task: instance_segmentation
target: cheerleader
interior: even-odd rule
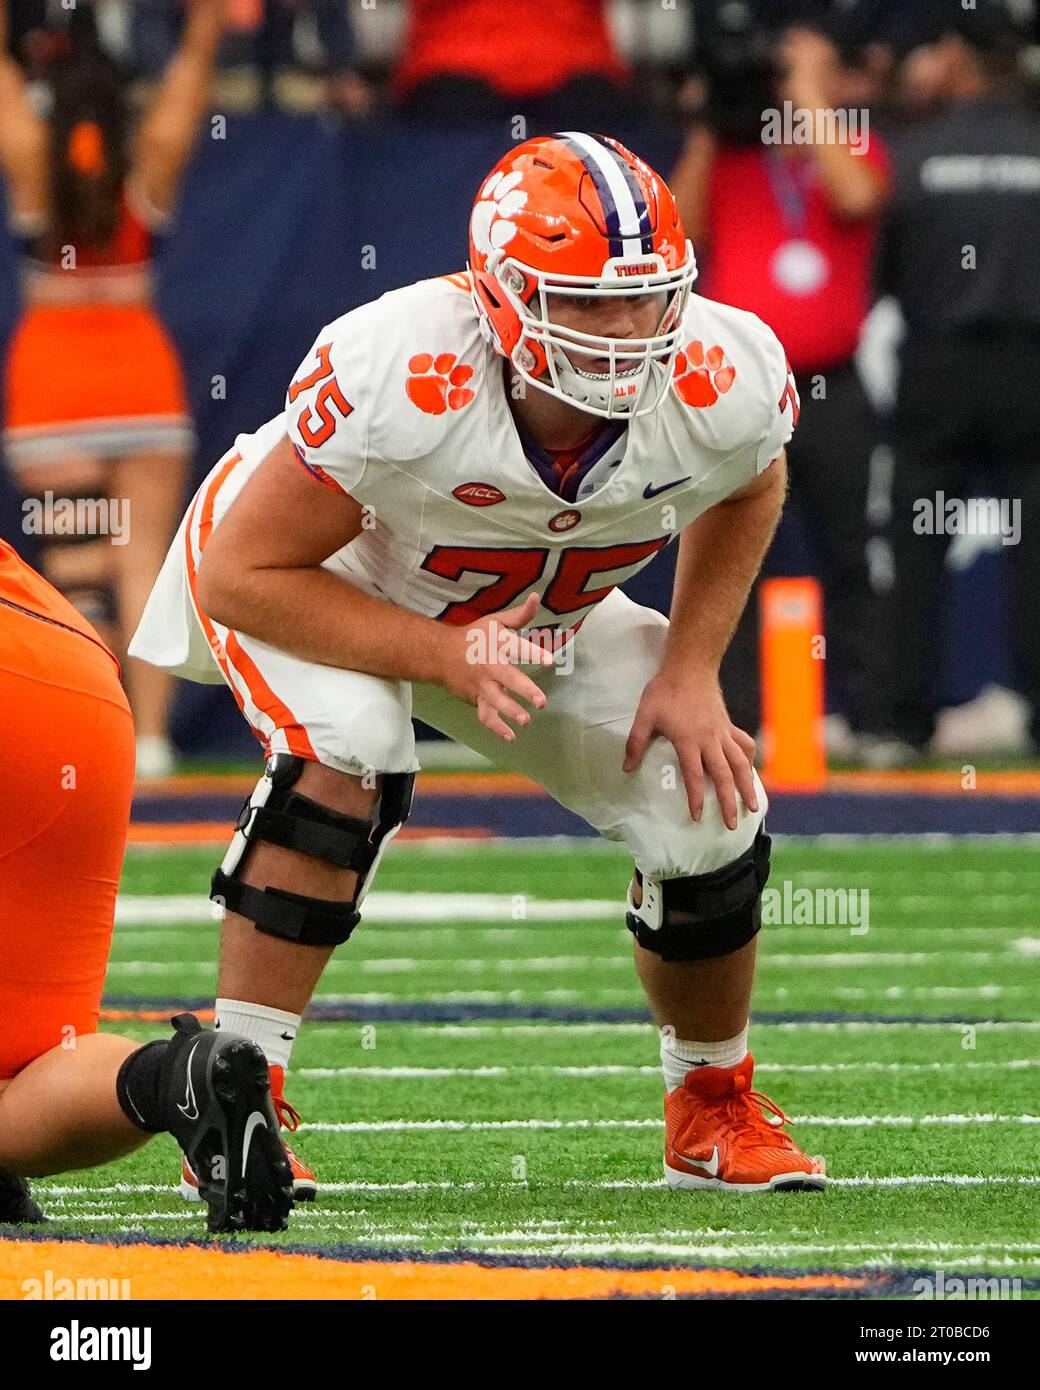
[[[10,346],[4,382],[4,447],[7,460],[43,527],[47,575],[100,630],[120,657],[136,724],[138,776],[161,775],[173,766],[167,731],[170,679],[124,654],[178,519],[193,439],[183,378],[176,351],[151,305],[153,247],[170,214],[207,103],[215,55],[223,28],[225,0],[189,0],[182,40],[145,114],[132,126],[125,83],[97,41],[93,23],[80,11],[69,30],[50,35],[53,48],[46,118],[34,109],[21,70],[7,54],[6,4],[0,0],[0,167],[6,175],[9,212],[22,252],[24,311]],[[71,536],[61,535],[56,500],[64,512],[94,519]]]

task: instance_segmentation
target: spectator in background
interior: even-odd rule
[[[857,736],[876,730],[880,677],[876,658],[875,601],[869,582],[867,496],[871,457],[878,438],[878,425],[852,358],[870,305],[873,245],[890,178],[883,144],[856,109],[857,126],[829,127],[814,116],[846,108],[846,85],[861,92],[873,85],[869,71],[843,66],[836,48],[823,34],[801,26],[778,31],[748,8],[725,7],[703,14],[698,36],[708,102],[691,135],[673,180],[684,222],[704,265],[699,293],[754,312],[774,329],[787,351],[801,395],[801,414],[789,454],[791,489],[806,524],[824,591],[828,705],[840,708]],[[757,726],[757,651],[755,606],[750,604],[730,654],[728,695],[752,728]],[[784,102],[814,118],[812,143],[797,143],[793,123],[783,143],[771,143],[767,112],[782,111]]]
[[[348,0],[228,0],[227,34],[222,49],[222,66],[252,66],[260,79],[262,104],[273,104],[277,77],[300,66],[297,56],[296,33],[299,20],[309,22],[320,50],[320,66],[327,83],[327,101],[348,116],[364,116],[371,108],[373,96],[369,83],[357,72],[357,54]],[[133,46],[137,64],[144,76],[155,76],[163,70],[178,40],[184,19],[185,0],[135,0],[132,19]]]
[[[39,116],[29,99],[22,71],[7,53],[4,0],[0,0],[0,159],[13,231],[21,246],[25,308],[10,345],[4,376],[5,454],[24,493],[40,502],[36,514],[47,528],[45,560],[51,580],[66,591],[122,659],[175,526],[192,443],[192,430],[179,360],[150,303],[152,249],[174,203],[207,101],[212,63],[223,21],[223,0],[193,0],[182,41],[146,113],[132,128],[121,74],[100,49],[88,7],[70,11],[69,28],[51,32],[48,118]],[[150,776],[170,770],[173,754],[166,734],[170,681],[146,664],[127,659],[123,670],[137,729],[138,772]],[[101,540],[54,525],[50,499],[87,500],[96,531],[99,507],[104,523]]]
[[[895,416],[895,455],[890,533],[896,583],[887,600],[886,640],[890,657],[889,762],[908,762],[925,750],[933,734],[939,701],[941,608],[945,555],[963,520],[956,511],[983,481],[1003,507],[994,517],[1002,531],[1011,571],[1010,643],[1015,682],[1030,704],[1033,740],[1040,743],[1040,115],[1025,102],[1017,71],[1025,36],[1011,21],[1011,8],[991,0],[977,0],[974,8],[934,6],[930,41],[917,46],[904,62],[903,81],[911,106],[931,118],[907,130],[895,146],[895,190],[881,245],[878,288],[897,297],[905,322]]]
[[[567,124],[613,129],[626,96],[628,69],[617,51],[608,25],[606,0],[531,0],[515,5],[496,0],[409,0],[407,32],[391,87],[398,104],[410,114],[437,121],[524,114],[530,134]]]

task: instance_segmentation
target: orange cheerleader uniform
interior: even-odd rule
[[[0,539],[0,707],[3,711],[4,736],[0,743],[0,782],[4,808],[0,820],[0,1079],[10,1079],[35,1058],[57,1045],[74,1046],[76,1035],[95,1033],[113,928],[115,900],[124,855],[134,777],[135,745],[132,719],[115,658],[88,622],[5,542]]]
[[[151,290],[151,231],[124,191],[117,230],[111,244],[100,250],[75,249],[75,265],[26,257],[22,260],[26,308],[10,344],[4,383],[4,440],[8,461],[16,469],[73,454],[103,460],[146,452],[181,453],[191,448],[193,437],[181,369],[175,348],[149,302]]]

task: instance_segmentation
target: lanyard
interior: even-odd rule
[[[799,237],[804,231],[808,213],[808,192],[795,167],[798,161],[785,159],[777,152],[768,149],[765,153],[766,169],[772,193],[789,237]]]

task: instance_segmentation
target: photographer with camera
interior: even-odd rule
[[[875,609],[867,565],[867,491],[871,457],[879,430],[852,358],[871,302],[871,270],[878,219],[888,193],[889,167],[884,147],[870,127],[866,100],[879,85],[878,53],[865,45],[844,53],[821,30],[790,21],[804,18],[805,6],[741,4],[702,4],[696,9],[696,79],[702,102],[673,182],[683,218],[705,268],[701,293],[752,311],[772,327],[787,349],[801,394],[801,419],[790,453],[792,492],[807,525],[825,595],[829,708],[841,708],[854,734],[874,733],[880,676],[876,669]],[[758,712],[745,703],[757,684],[753,604],[730,651],[733,700],[753,728]]]

